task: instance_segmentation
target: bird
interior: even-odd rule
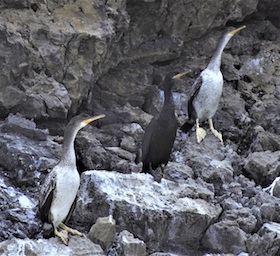
[[[190,131],[196,123],[196,137],[198,144],[205,138],[206,132],[200,125],[201,122],[208,120],[210,130],[223,144],[222,134],[215,129],[213,123],[212,119],[216,112],[218,108],[219,103],[223,88],[223,76],[220,69],[221,63],[221,59],[223,51],[225,47],[231,38],[238,32],[246,27],[245,25],[236,29],[228,29],[221,37],[218,43],[215,51],[207,67],[201,72],[199,76],[195,81],[191,88],[190,95],[188,102],[188,120],[181,126],[180,130],[186,133]]]
[[[155,180],[159,182],[162,178],[158,178],[155,172],[160,165],[162,172],[164,167],[168,163],[174,142],[176,136],[176,132],[178,127],[178,123],[177,119],[175,115],[175,110],[172,92],[172,88],[175,80],[190,72],[189,71],[181,73],[169,72],[165,77],[163,85],[164,93],[164,103],[158,118],[154,117],[148,125],[145,131],[142,142],[142,172],[152,174]]]
[[[90,123],[101,118],[105,117],[105,115],[90,116],[84,113],[75,116],[70,120],[65,129],[63,141],[63,145],[62,154],[59,162],[46,177],[41,187],[39,202],[39,207],[40,217],[43,223],[43,234],[47,234],[47,232],[54,232],[54,235],[59,237],[67,246],[68,242],[68,233],[75,235],[82,235],[82,233],[65,225],[63,222],[67,221],[73,210],[75,205],[75,201],[80,183],[80,177],[76,165],[76,159],[74,146],[74,142],[78,131]]]

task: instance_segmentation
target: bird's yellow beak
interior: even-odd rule
[[[235,35],[233,34],[235,34],[241,30],[247,27],[246,26],[245,24],[244,26],[240,27],[229,32],[229,34]]]
[[[172,79],[178,79],[187,74],[191,72],[192,71],[185,71],[187,72],[180,73],[173,76]]]
[[[99,116],[95,116],[84,120],[82,121],[86,124],[90,124],[89,123],[94,121],[105,117],[105,115],[97,115]]]

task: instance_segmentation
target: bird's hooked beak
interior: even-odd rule
[[[105,115],[100,115],[96,116],[86,119],[83,120],[83,123],[87,124],[86,125],[94,121],[105,117]]]
[[[191,72],[190,70],[188,71],[174,75],[172,78],[173,79],[179,79],[183,76]]]
[[[229,32],[229,34],[233,35],[240,31],[241,30],[247,27],[246,26],[245,24],[244,26],[240,27]]]

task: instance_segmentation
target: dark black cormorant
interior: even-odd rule
[[[214,128],[212,118],[216,113],[223,88],[223,78],[222,74],[220,70],[221,60],[222,53],[226,45],[233,35],[247,26],[242,26],[242,27],[235,29],[225,33],[220,39],[216,49],[206,69],[204,69],[194,83],[191,89],[190,98],[188,102],[188,114],[189,118],[181,128],[181,130],[187,133],[192,128],[195,123],[196,125],[196,130],[197,142],[200,143],[204,139],[206,135],[206,131],[198,125],[205,120],[208,120],[209,126],[212,133],[223,143],[222,134],[220,133]]]
[[[63,223],[68,217],[70,210],[74,203],[80,183],[80,177],[76,167],[76,159],[74,147],[74,140],[79,130],[91,122],[104,117],[104,115],[102,115],[91,117],[85,114],[81,114],[72,118],[65,129],[62,155],[59,162],[47,176],[42,186],[40,194],[40,200],[39,207],[41,219],[44,224],[44,228],[48,227],[47,223],[51,224],[54,230],[54,234],[59,237],[66,244],[68,244],[68,233],[71,233],[75,235],[83,235],[79,231],[69,228]]]
[[[175,79],[179,79],[179,78],[189,72],[186,72],[175,75],[176,73],[172,72],[167,74],[165,78],[163,86],[164,90],[164,104],[158,118],[153,118],[152,120],[146,128],[142,143],[142,159],[143,165],[142,170],[146,173],[151,173],[155,178],[158,182],[157,174],[153,173],[159,166],[163,169],[163,166],[167,165],[169,159],[176,135],[176,132],[178,127],[178,123],[175,115],[175,111],[172,93],[172,88]]]

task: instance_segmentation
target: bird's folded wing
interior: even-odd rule
[[[56,186],[56,172],[53,170],[52,172],[48,174],[43,183],[41,188],[39,202],[39,207],[42,221],[45,222],[49,221],[47,219],[47,218],[52,201],[53,197],[53,193]]]
[[[198,93],[203,81],[202,78],[202,77],[203,76],[199,75],[192,86],[189,94],[190,99],[193,99],[197,94]]]
[[[142,161],[145,162],[149,153],[151,144],[152,144],[153,136],[155,128],[157,121],[158,120],[154,117],[147,127],[145,131],[144,137],[142,143]]]

